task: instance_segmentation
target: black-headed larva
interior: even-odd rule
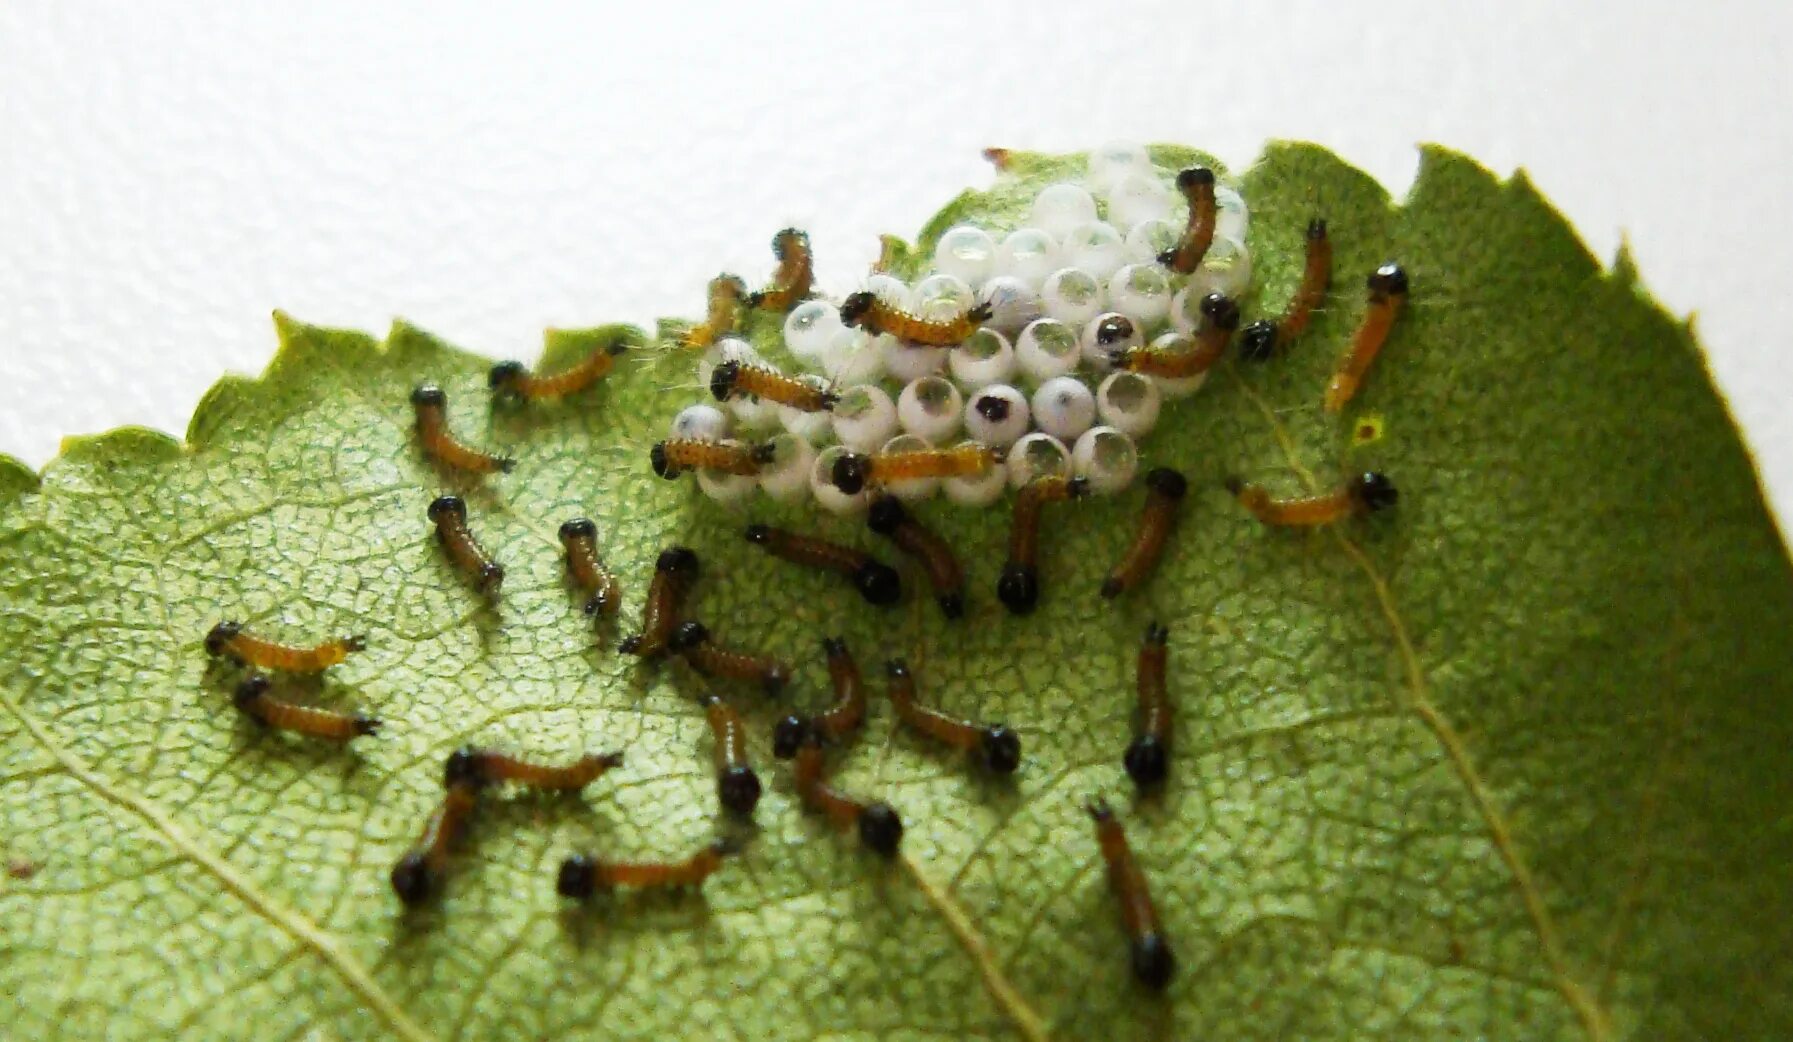
[[[445,766],[445,782],[451,786],[459,781],[480,786],[507,782],[544,790],[579,790],[623,763],[623,753],[587,754],[567,765],[548,765],[530,762],[500,751],[468,746],[451,753]]]
[[[896,570],[861,551],[844,545],[763,524],[751,524],[745,531],[746,539],[775,556],[800,565],[833,572],[847,577],[868,603],[884,606],[896,603],[901,596],[901,581]]]
[[[417,843],[395,865],[390,875],[391,884],[398,897],[407,905],[418,905],[440,887],[446,867],[449,851],[465,830],[477,803],[478,786],[466,783],[456,783],[448,786],[442,801],[429,817]]]
[[[711,371],[710,390],[715,400],[724,401],[737,397],[750,396],[805,412],[825,412],[833,409],[839,397],[835,392],[816,387],[803,380],[783,374],[770,367],[728,359],[718,364]]]
[[[911,314],[879,298],[874,292],[867,290],[849,295],[840,307],[840,317],[844,325],[861,328],[872,334],[889,334],[904,342],[930,347],[951,347],[963,342],[993,315],[993,308],[988,302],[980,303],[951,318],[940,320],[929,320]]]
[[[1100,588],[1102,598],[1112,599],[1143,582],[1157,565],[1174,527],[1178,512],[1187,492],[1187,481],[1181,473],[1169,467],[1158,467],[1148,472],[1144,478],[1147,494],[1134,540]]]
[[[996,773],[1007,774],[1016,770],[1020,761],[1020,742],[1014,731],[1003,724],[981,725],[958,719],[917,702],[913,675],[903,659],[891,659],[886,666],[889,682],[888,693],[899,718],[916,731],[962,752],[976,753],[983,766]]]
[[[1232,299],[1218,293],[1212,293],[1203,298],[1199,306],[1205,321],[1202,328],[1195,336],[1195,349],[1188,351],[1172,351],[1141,345],[1110,353],[1110,359],[1117,368],[1168,379],[1184,379],[1205,373],[1223,358],[1227,345],[1240,320],[1240,308]]]
[[[1123,762],[1128,774],[1140,789],[1149,790],[1161,785],[1167,775],[1171,737],[1172,711],[1166,680],[1168,652],[1168,628],[1155,622],[1148,626],[1137,658],[1135,736],[1124,754]]]
[[[1037,607],[1039,593],[1037,563],[1039,516],[1045,504],[1083,498],[1089,492],[1089,481],[1084,478],[1072,478],[1061,475],[1048,475],[1032,479],[1017,494],[1012,516],[1008,559],[999,578],[997,590],[999,600],[1014,614],[1029,614]]]
[[[1159,255],[1158,262],[1185,276],[1194,272],[1206,255],[1212,243],[1217,221],[1217,207],[1215,193],[1215,176],[1212,170],[1205,167],[1194,167],[1179,172],[1175,183],[1190,207],[1187,225],[1177,245]]]
[[[1325,392],[1324,405],[1327,412],[1339,412],[1354,397],[1405,304],[1409,290],[1408,276],[1398,264],[1388,263],[1378,268],[1367,278],[1368,308],[1349,348]]]
[[[1275,500],[1264,488],[1235,479],[1227,480],[1226,486],[1244,507],[1265,524],[1279,526],[1313,526],[1329,524],[1353,515],[1373,513],[1393,507],[1398,502],[1398,491],[1392,481],[1379,472],[1365,472],[1334,491],[1318,495]]]
[[[679,618],[682,601],[699,572],[699,563],[696,553],[688,548],[675,546],[661,552],[656,561],[655,572],[644,601],[642,627],[639,633],[624,638],[618,645],[619,651],[645,658],[656,657],[664,652]]]
[[[426,454],[446,466],[471,473],[511,472],[516,460],[488,453],[469,446],[457,439],[447,427],[447,396],[439,386],[425,383],[415,388],[411,395],[419,440]]]
[[[739,324],[741,307],[747,295],[745,283],[737,276],[725,273],[712,279],[708,285],[707,296],[708,300],[706,321],[688,331],[680,341],[687,348],[704,349],[713,345],[722,337],[734,331]]]
[[[669,480],[676,479],[688,469],[699,469],[751,477],[758,474],[762,466],[773,461],[776,449],[772,442],[754,444],[732,441],[718,441],[690,438],[670,438],[654,444],[650,450],[650,463],[655,474]]]
[[[830,472],[831,483],[845,495],[855,495],[869,484],[883,485],[908,480],[955,477],[971,477],[983,474],[996,464],[999,457],[991,448],[975,442],[966,442],[951,448],[935,448],[867,454],[847,452],[836,459]]]
[[[772,249],[778,264],[770,287],[749,295],[748,302],[752,307],[786,313],[812,294],[814,276],[812,255],[809,238],[805,232],[794,228],[785,228],[776,233],[772,242]]]
[[[359,736],[376,734],[382,725],[379,719],[359,714],[351,714],[298,705],[278,698],[271,694],[271,681],[264,674],[251,674],[243,679],[236,688],[234,702],[239,710],[266,726],[311,737],[335,741],[345,741]]]
[[[466,505],[459,496],[443,495],[432,501],[428,509],[428,518],[435,524],[438,539],[456,567],[474,579],[478,590],[488,596],[495,596],[501,587],[505,574],[502,566],[495,562],[474,537],[466,523]]]
[[[1276,320],[1258,320],[1247,326],[1241,334],[1239,348],[1240,357],[1249,361],[1268,361],[1279,347],[1284,347],[1306,330],[1314,312],[1323,300],[1331,281],[1332,248],[1325,221],[1315,217],[1307,226],[1305,261],[1302,278],[1282,316]]]
[[[701,697],[714,743],[713,757],[717,776],[718,799],[723,807],[733,813],[744,816],[751,815],[762,793],[761,781],[752,766],[747,753],[745,724],[738,712],[717,694],[709,693]]]
[[[855,731],[864,724],[867,707],[861,675],[856,662],[842,638],[829,636],[822,643],[835,702],[808,720],[808,731],[828,741],[838,741]]]
[[[557,877],[557,892],[562,896],[582,900],[590,899],[598,889],[622,886],[645,887],[697,886],[721,867],[725,859],[738,851],[738,844],[729,840],[723,839],[712,842],[690,857],[677,861],[607,861],[590,854],[575,854],[564,860]]]
[[[741,651],[722,646],[712,641],[708,628],[702,622],[686,621],[678,625],[669,639],[669,648],[680,655],[698,674],[757,684],[767,695],[778,695],[789,682],[790,670],[788,666],[769,656]]]
[[[1094,821],[1099,848],[1107,868],[1109,884],[1119,906],[1124,927],[1129,939],[1132,969],[1137,980],[1151,990],[1162,990],[1168,985],[1175,966],[1175,960],[1168,941],[1161,928],[1145,877],[1136,862],[1121,825],[1106,801],[1091,798],[1085,808]]]
[[[581,517],[564,522],[559,530],[559,537],[565,552],[565,560],[569,576],[577,587],[589,596],[582,607],[586,615],[614,615],[621,601],[619,580],[598,555],[596,545],[596,525],[591,519]]]
[[[505,361],[494,365],[488,376],[489,387],[497,394],[535,401],[567,396],[584,390],[611,373],[616,363],[616,357],[628,350],[623,343],[615,343],[607,347],[600,348],[581,361],[562,371],[548,375],[534,375],[519,361]]]
[[[238,662],[255,668],[307,674],[319,672],[345,661],[349,654],[366,649],[365,637],[358,635],[327,640],[314,645],[304,646],[286,644],[247,632],[239,621],[228,620],[219,623],[208,632],[204,642],[207,653],[215,657],[226,656]]]
[[[805,737],[795,755],[793,777],[798,795],[805,806],[822,814],[839,830],[856,829],[864,846],[886,857],[894,857],[903,834],[903,824],[896,811],[883,801],[864,803],[829,786],[823,779],[823,750],[820,736],[812,732]]]
[[[964,612],[964,576],[958,561],[949,544],[914,518],[895,496],[881,496],[868,510],[868,525],[873,531],[890,539],[907,555],[915,558],[922,564],[943,614],[950,619],[961,618]]]

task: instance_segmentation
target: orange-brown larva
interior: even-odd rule
[[[1108,881],[1120,909],[1124,928],[1129,938],[1132,969],[1137,980],[1150,989],[1160,991],[1167,987],[1175,967],[1175,960],[1168,941],[1161,928],[1145,877],[1136,862],[1121,825],[1106,802],[1092,798],[1085,807],[1094,821],[1099,848],[1107,868]]]
[[[439,386],[425,383],[415,388],[411,395],[419,441],[427,455],[448,467],[472,473],[510,472],[515,467],[515,460],[478,450],[458,440],[447,427],[447,396]]]
[[[869,484],[884,485],[900,481],[933,478],[970,477],[986,473],[1000,458],[991,448],[975,442],[967,442],[951,448],[935,448],[867,454],[847,452],[836,459],[830,472],[830,482],[845,495],[856,495]]]
[[[576,586],[589,596],[582,607],[586,615],[614,615],[620,605],[620,583],[615,573],[608,568],[597,553],[595,522],[582,516],[563,523],[559,530],[559,537],[564,549],[568,574]]]
[[[964,576],[958,561],[949,544],[913,517],[896,496],[882,496],[868,510],[868,525],[873,531],[890,539],[905,553],[921,562],[942,612],[949,619],[961,618],[964,612]]]
[[[722,806],[732,813],[743,816],[751,815],[762,793],[762,784],[747,755],[745,725],[739,713],[730,704],[714,693],[706,693],[700,700],[704,707],[714,744],[713,756],[717,777],[718,798]]]
[[[500,751],[469,746],[458,749],[450,755],[444,767],[445,782],[451,786],[460,782],[478,787],[506,782],[547,790],[579,790],[623,763],[623,753],[587,754],[567,765],[548,765],[530,762]]]
[[[838,830],[856,828],[863,846],[886,857],[893,857],[899,847],[904,828],[900,817],[890,805],[881,801],[865,803],[851,797],[830,786],[823,780],[824,757],[821,735],[812,732],[805,736],[795,754],[793,777],[797,793],[805,806],[824,815]]]
[[[720,645],[712,641],[708,628],[702,622],[686,621],[678,624],[669,640],[669,649],[681,655],[698,674],[757,684],[767,695],[778,695],[790,680],[790,667],[769,656],[745,652]]]
[[[859,327],[872,334],[889,334],[906,343],[936,347],[951,347],[963,342],[993,315],[993,307],[987,302],[974,305],[955,317],[941,320],[929,320],[909,313],[884,301],[871,291],[861,291],[847,296],[840,309],[840,318],[845,325]]]
[[[1004,724],[981,725],[957,719],[917,702],[913,675],[904,659],[892,659],[885,664],[889,682],[888,693],[899,718],[914,730],[958,750],[976,754],[985,767],[995,773],[1008,774],[1016,770],[1020,761],[1020,742],[1015,732]]]
[[[745,476],[756,476],[763,465],[775,458],[775,446],[770,442],[755,444],[732,441],[715,441],[702,439],[672,438],[655,443],[650,450],[650,463],[655,474],[668,480],[676,479],[688,469],[699,469]]]
[[[282,643],[247,632],[239,621],[228,620],[219,623],[210,630],[205,639],[205,648],[211,656],[226,656],[238,662],[255,668],[295,673],[317,673],[345,661],[349,654],[366,649],[365,637],[358,635],[327,640],[309,647]]]
[[[810,731],[829,741],[838,741],[855,731],[864,724],[867,708],[862,678],[856,662],[843,639],[837,636],[824,639],[822,643],[835,702],[809,720]]]
[[[868,603],[885,606],[896,603],[901,597],[901,580],[896,570],[855,548],[763,524],[751,524],[745,531],[746,539],[777,557],[805,566],[833,572],[847,577]]]
[[[335,741],[346,741],[358,736],[376,734],[382,725],[379,719],[359,714],[344,713],[298,705],[281,699],[271,694],[271,682],[265,675],[257,673],[245,677],[236,688],[234,699],[237,708],[260,723],[270,727],[316,738]]]
[[[1033,479],[1017,493],[1012,516],[1008,559],[999,578],[997,589],[998,598],[1012,614],[1027,615],[1036,608],[1039,594],[1037,563],[1039,521],[1043,506],[1047,503],[1081,498],[1088,494],[1089,482],[1084,478],[1068,478],[1062,475],[1049,475]]]
[[[418,841],[395,865],[390,875],[390,882],[399,899],[409,906],[421,903],[440,887],[450,851],[464,832],[477,803],[478,785],[468,782],[451,782],[446,788],[444,798],[428,819]]]
[[[711,346],[722,337],[734,331],[738,326],[742,304],[747,295],[745,283],[737,276],[725,273],[712,279],[708,285],[707,321],[688,331],[681,341],[686,348],[703,349]]]
[[[1158,467],[1145,474],[1146,501],[1133,542],[1101,585],[1100,594],[1104,599],[1112,599],[1142,583],[1157,565],[1174,527],[1178,512],[1187,492],[1187,481],[1181,473],[1169,467]]]
[[[1184,379],[1206,373],[1223,357],[1228,343],[1240,320],[1240,309],[1235,301],[1219,293],[1210,293],[1202,299],[1199,306],[1205,322],[1195,336],[1195,349],[1188,351],[1170,351],[1145,345],[1134,346],[1110,353],[1109,357],[1117,368],[1168,379]]]
[[[1157,261],[1180,274],[1191,274],[1200,265],[1212,243],[1217,221],[1217,207],[1215,193],[1215,176],[1212,170],[1205,167],[1195,167],[1180,171],[1175,182],[1189,205],[1189,216],[1185,230],[1176,245],[1160,254]]]
[[[1365,472],[1334,491],[1318,495],[1275,500],[1264,488],[1232,478],[1225,485],[1244,507],[1265,524],[1277,526],[1313,526],[1329,524],[1350,516],[1376,512],[1392,508],[1398,502],[1398,491],[1392,481],[1379,472]]]
[[[726,401],[732,398],[750,396],[805,412],[825,412],[833,409],[839,397],[835,392],[817,387],[800,379],[783,374],[769,367],[733,360],[718,363],[711,372],[710,389],[716,401]]]
[[[618,651],[646,658],[656,657],[663,653],[678,621],[683,599],[699,572],[698,556],[688,548],[675,546],[662,551],[656,561],[655,572],[644,601],[642,627],[639,633],[627,637],[618,644]]]
[[[557,891],[561,896],[582,900],[590,899],[598,890],[621,886],[645,887],[698,886],[720,868],[725,859],[738,851],[738,845],[730,840],[723,839],[712,842],[690,857],[679,861],[605,861],[591,854],[575,854],[564,860],[557,876]]]
[[[490,388],[497,394],[535,401],[566,396],[584,390],[610,374],[614,370],[616,357],[628,350],[624,344],[617,343],[597,350],[572,367],[550,375],[534,375],[518,361],[507,361],[496,364],[490,371],[488,379]]]
[[[1266,361],[1306,330],[1314,312],[1323,300],[1331,281],[1332,248],[1325,221],[1315,217],[1307,226],[1305,261],[1302,278],[1282,316],[1276,320],[1259,320],[1249,324],[1241,334],[1239,348],[1240,357],[1248,361]]]
[[[1137,713],[1135,723],[1135,736],[1124,754],[1123,762],[1128,774],[1141,790],[1149,790],[1161,785],[1167,775],[1171,735],[1172,711],[1166,680],[1168,652],[1168,628],[1154,621],[1147,628],[1137,659]]]
[[[807,233],[794,228],[785,228],[776,233],[772,242],[772,249],[778,263],[771,286],[748,296],[748,302],[751,307],[779,312],[787,312],[812,294],[813,282],[813,257]]]
[[[438,539],[456,567],[474,579],[477,589],[489,597],[497,596],[504,578],[504,568],[494,561],[477,541],[466,525],[466,505],[460,497],[444,494],[433,501],[428,508],[428,517],[435,525]]]
[[[1368,309],[1324,395],[1324,406],[1327,412],[1339,412],[1355,395],[1365,375],[1376,358],[1396,320],[1403,309],[1409,292],[1409,277],[1398,264],[1390,263],[1377,268],[1368,278]]]

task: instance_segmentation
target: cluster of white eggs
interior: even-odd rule
[[[1070,473],[1087,478],[1096,493],[1114,493],[1130,484],[1138,470],[1138,441],[1156,425],[1163,399],[1194,394],[1206,375],[1173,380],[1113,369],[1110,352],[1146,343],[1164,350],[1188,350],[1203,321],[1198,304],[1210,292],[1239,298],[1251,282],[1247,207],[1236,189],[1216,186],[1217,218],[1214,240],[1201,266],[1187,277],[1173,273],[1155,259],[1178,242],[1186,224],[1186,205],[1174,186],[1175,171],[1156,168],[1142,147],[1112,146],[1091,153],[1084,182],[1050,184],[1034,198],[1027,223],[1000,239],[970,222],[951,227],[936,242],[932,271],[912,286],[887,273],[872,273],[861,286],[894,307],[934,321],[952,319],[981,301],[991,305],[992,315],[966,342],[951,348],[920,347],[844,325],[835,300],[808,299],[789,312],[782,331],[789,354],[814,370],[801,378],[840,394],[832,412],[807,412],[751,398],[688,406],[674,418],[669,435],[682,438],[771,437],[773,458],[755,478],[699,470],[696,480],[711,499],[736,502],[757,489],[785,501],[808,493],[828,511],[848,515],[868,508],[871,492],[848,496],[832,485],[832,466],[842,454],[948,447],[968,438],[1003,454],[1003,462],[980,476],[895,482],[886,490],[910,501],[942,493],[960,505],[986,505],[1043,473]],[[720,361],[764,364],[753,347],[740,338],[722,338],[698,365],[702,387]],[[1130,320],[1133,335],[1119,343],[1097,343],[1097,329],[1118,315]]]

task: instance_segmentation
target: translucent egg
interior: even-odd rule
[[[1081,186],[1067,183],[1058,183],[1044,189],[1034,198],[1028,224],[1043,229],[1055,237],[1062,237],[1074,227],[1097,219],[1096,203],[1090,193]]]
[[[945,378],[938,376],[927,376],[908,383],[899,394],[897,405],[899,423],[904,431],[922,439],[930,445],[940,445],[958,434],[962,420],[963,400],[958,388]]]
[[[1133,372],[1119,371],[1111,374],[1103,380],[1096,392],[1097,412],[1103,423],[1135,439],[1142,438],[1154,428],[1161,410],[1161,394],[1159,388],[1150,377]]]
[[[1008,473],[1005,465],[998,464],[975,476],[949,477],[942,481],[942,490],[949,500],[961,506],[985,507],[995,502],[1002,494],[1006,486]],[[974,444],[967,442],[960,444]]]
[[[699,374],[707,387],[708,381],[708,369],[724,361],[737,361],[745,363],[758,363],[763,360],[751,343],[742,338],[730,336],[719,338],[706,350],[700,365]]]
[[[1035,391],[1030,400],[1030,407],[1034,423],[1041,431],[1068,442],[1090,428],[1094,422],[1096,410],[1094,395],[1082,380],[1069,376],[1060,376],[1042,383]]]
[[[895,405],[883,390],[873,385],[860,385],[843,390],[831,414],[834,433],[841,443],[852,451],[871,452],[898,432],[898,419]]]
[[[832,471],[835,462],[849,451],[845,446],[835,445],[824,449],[816,455],[810,469],[808,481],[812,495],[821,507],[831,513],[844,516],[862,514],[869,508],[871,493],[867,489],[850,496],[842,492],[832,483]]]
[[[1191,377],[1173,378],[1153,376],[1151,380],[1164,398],[1176,399],[1186,397],[1196,392],[1206,380],[1208,373],[1204,372]],[[1197,348],[1192,334],[1179,331],[1171,331],[1158,336],[1150,345],[1153,350],[1174,353],[1192,352]]]
[[[1091,151],[1088,157],[1087,182],[1097,195],[1107,197],[1114,187],[1133,174],[1151,171],[1151,161],[1146,149],[1141,145],[1116,142]]]
[[[1071,464],[1074,475],[1088,480],[1092,493],[1107,495],[1121,491],[1131,483],[1138,470],[1138,453],[1133,438],[1111,426],[1098,426],[1090,429],[1077,438],[1071,453]]]
[[[1048,277],[1041,289],[1041,300],[1047,316],[1078,328],[1103,310],[1103,292],[1101,282],[1089,273],[1077,268],[1062,268]]]
[[[1053,318],[1042,318],[1028,325],[1019,335],[1015,344],[1016,361],[1021,372],[1036,383],[1070,373],[1077,366],[1080,356],[1079,336],[1070,325]]]
[[[868,383],[877,379],[883,372],[883,358],[880,344],[861,330],[844,328],[835,334],[821,360],[824,373],[834,382],[844,385]]]
[[[757,480],[762,491],[775,500],[788,501],[805,492],[816,453],[809,442],[803,438],[789,433],[775,435],[769,442],[773,447],[773,459],[761,467]]]
[[[813,444],[820,443],[832,433],[831,415],[824,411],[808,412],[787,406],[780,405],[778,409],[780,423],[786,431]],[[802,374],[796,377],[807,385],[826,390],[830,382],[817,374]]]
[[[966,281],[951,274],[935,273],[917,283],[912,292],[911,311],[919,317],[933,322],[957,317],[972,307],[976,301],[975,293]]]
[[[997,244],[985,230],[972,225],[958,225],[947,230],[937,242],[934,253],[934,266],[938,271],[958,278],[973,287],[979,286],[995,272]]]
[[[756,477],[700,469],[695,472],[696,482],[704,495],[720,503],[731,505],[739,503],[759,486]]]
[[[1107,222],[1093,221],[1078,225],[1065,235],[1063,246],[1063,254],[1068,265],[1086,272],[1099,281],[1106,281],[1126,260],[1123,236]]]
[[[1127,316],[1116,312],[1105,312],[1086,323],[1080,335],[1080,352],[1084,362],[1099,372],[1106,372],[1114,367],[1114,355],[1143,344],[1144,340],[1138,324]]]
[[[1222,185],[1215,188],[1216,216],[1216,237],[1225,236],[1240,242],[1246,242],[1249,223],[1249,211],[1243,197],[1235,189]]]
[[[1110,307],[1131,318],[1142,327],[1148,328],[1163,322],[1169,313],[1172,295],[1166,270],[1154,261],[1128,264],[1117,270],[1109,281],[1107,299]]]
[[[1128,261],[1139,264],[1155,264],[1159,255],[1176,246],[1180,240],[1184,225],[1167,219],[1155,218],[1141,221],[1131,226],[1124,240]]]
[[[949,349],[921,346],[906,343],[888,335],[880,335],[877,339],[881,356],[883,369],[891,379],[905,383],[940,372],[947,366]]]
[[[812,299],[801,302],[786,316],[783,331],[786,346],[798,359],[815,360],[821,357],[836,332],[843,327],[836,306],[824,300]]]
[[[1009,234],[998,247],[995,269],[996,275],[1013,277],[1036,291],[1048,276],[1062,266],[1057,238],[1040,228],[1024,227]]]
[[[978,330],[964,342],[951,350],[948,356],[951,375],[960,386],[969,391],[991,384],[1007,382],[1013,378],[1018,368],[1015,352],[1008,339],[996,330],[986,327]]]
[[[978,292],[979,300],[991,306],[991,316],[984,324],[984,328],[993,329],[1009,336],[1043,314],[1043,306],[1036,291],[1021,280],[1013,276],[999,275],[986,280]]]
[[[880,301],[900,310],[908,310],[912,303],[912,288],[900,279],[887,273],[878,272],[868,276],[863,288],[873,293]]]
[[[1189,278],[1188,287],[1198,300],[1209,293],[1217,292],[1237,300],[1243,296],[1250,287],[1252,272],[1251,256],[1247,247],[1238,239],[1217,234],[1204,257],[1202,263]]]
[[[1150,169],[1131,173],[1116,184],[1107,199],[1109,220],[1119,227],[1130,228],[1143,221],[1154,219],[1169,219],[1174,209],[1175,196],[1171,188]]]
[[[884,482],[883,490],[905,501],[916,501],[931,497],[939,490],[941,478],[914,478],[905,480]],[[930,450],[930,446],[924,439],[911,434],[902,434],[890,439],[879,448],[882,453],[905,453]]]
[[[1011,446],[1006,457],[1009,487],[1019,488],[1038,477],[1053,475],[1068,474],[1070,469],[1070,453],[1062,441],[1048,434],[1037,431],[1026,435]]]
[[[682,409],[669,425],[668,436],[674,438],[700,440],[719,440],[726,437],[730,430],[730,417],[720,409],[708,404],[693,404]]]
[[[982,388],[969,396],[964,409],[963,420],[965,431],[972,439],[995,448],[1005,448],[1027,433],[1031,424],[1031,410],[1026,396],[1013,385],[993,384]]]

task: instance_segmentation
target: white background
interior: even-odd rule
[[[1502,2],[1464,11],[1449,3],[1115,4],[630,4],[615,10],[433,2],[373,11],[370,3],[201,4],[8,1],[0,10],[0,449],[40,466],[64,435],[136,422],[179,433],[202,392],[224,369],[259,372],[273,350],[269,310],[379,331],[397,314],[484,353],[534,358],[542,326],[698,314],[704,280],[721,268],[763,274],[770,231],[791,222],[810,229],[828,285],[864,270],[881,230],[910,235],[951,195],[990,176],[978,153],[987,144],[1070,151],[1113,139],[1193,143],[1243,167],[1271,136],[1322,141],[1402,194],[1415,174],[1415,141],[1445,142],[1505,173],[1522,162],[1605,260],[1628,235],[1646,281],[1675,313],[1698,312],[1698,327],[1786,518],[1793,515],[1793,363],[1789,362],[1793,253],[1788,214],[1793,152],[1791,4]]]

